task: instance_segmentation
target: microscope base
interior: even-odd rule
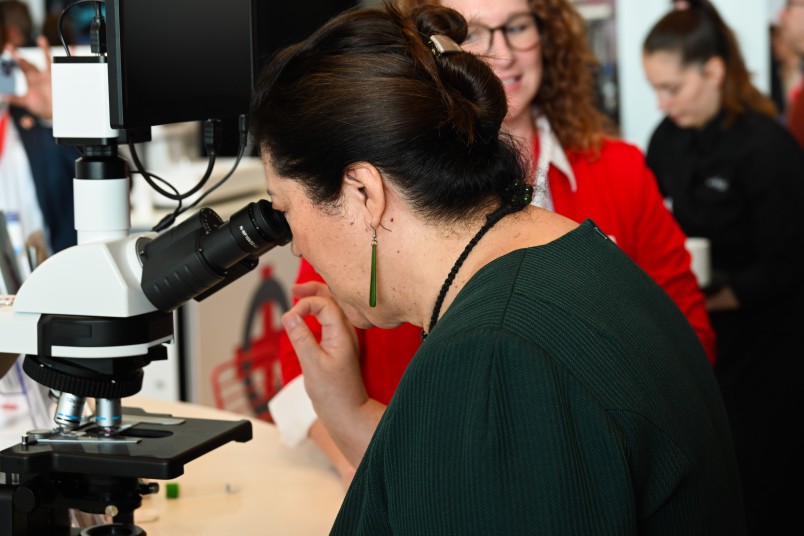
[[[152,492],[138,482],[142,478],[164,480],[173,479],[183,474],[185,464],[231,441],[244,442],[252,439],[252,428],[249,420],[225,421],[198,419],[175,419],[165,415],[152,415],[136,408],[123,408],[125,422],[137,422],[121,432],[122,436],[140,440],[134,443],[116,441],[85,443],[32,443],[15,445],[0,452],[0,534],[15,536],[42,534],[71,535],[70,527],[64,525],[70,507],[97,514],[115,512],[115,523],[133,523],[133,511],[141,505],[141,495]]]

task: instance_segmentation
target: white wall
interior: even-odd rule
[[[653,24],[667,12],[670,6],[670,0],[617,0],[616,9],[618,41],[618,53],[622,135],[627,140],[645,149],[654,128],[663,117],[657,107],[654,93],[646,81],[642,67],[641,56],[642,43]],[[769,51],[768,28],[772,0],[712,0],[721,15],[736,33],[743,54],[756,86],[762,91],[769,92]]]

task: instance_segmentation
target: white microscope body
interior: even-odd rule
[[[76,162],[74,185],[77,245],[57,253],[35,269],[16,294],[0,304],[0,353],[25,354],[24,371],[59,397],[52,430],[29,430],[20,444],[0,451],[0,533],[11,536],[68,532],[67,510],[74,508],[93,513],[113,513],[116,524],[99,526],[92,535],[137,534],[132,512],[141,505],[141,495],[156,492],[152,485],[144,486],[139,479],[169,479],[182,475],[184,464],[230,441],[249,441],[252,427],[248,420],[234,422],[168,418],[123,409],[120,400],[141,390],[143,370],[152,360],[168,358],[166,345],[174,340],[172,311],[190,299],[201,300],[256,267],[258,256],[291,240],[290,230],[283,216],[264,200],[249,204],[225,222],[207,207],[167,231],[130,235],[129,175],[127,163],[116,154],[118,141],[130,134],[110,127],[108,71],[105,54],[55,58],[52,70],[54,137],[61,142],[83,147],[83,155]],[[94,422],[82,417],[86,398],[96,398]]]

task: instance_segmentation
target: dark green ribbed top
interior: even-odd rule
[[[624,534],[733,536],[745,533],[738,481],[727,423],[716,382],[695,334],[670,298],[589,221],[546,246],[515,251],[487,265],[465,286],[411,362],[367,450],[333,528],[333,534],[356,535],[619,535]]]

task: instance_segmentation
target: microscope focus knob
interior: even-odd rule
[[[26,513],[31,513],[37,506],[41,502],[42,498],[36,490],[23,485],[15,490],[13,496],[13,504],[16,509]]]
[[[155,482],[140,482],[138,489],[141,495],[149,495],[158,493],[160,489],[159,483]]]

